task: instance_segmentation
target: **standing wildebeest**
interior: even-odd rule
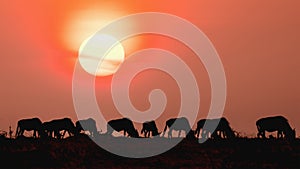
[[[45,135],[46,133],[48,137],[53,137],[59,139],[63,138],[66,132],[68,132],[69,136],[73,136],[71,135],[75,134],[75,126],[71,119],[69,118],[64,118],[60,119],[55,119],[48,122],[45,122],[42,124]],[[63,134],[59,133],[62,131],[63,131]]]
[[[126,118],[123,118],[121,119],[110,120],[107,125],[107,133],[105,134],[112,134],[114,130],[118,132],[122,131],[123,129],[124,133],[124,135],[125,137],[127,132],[129,137],[139,137],[138,131],[135,129],[133,123],[130,119]]]
[[[201,119],[197,122],[197,126],[195,132],[197,138],[199,138],[200,133],[201,133],[201,137],[204,138],[204,137],[208,137],[208,135],[207,131],[203,129],[205,122],[209,120],[210,119]]]
[[[22,136],[25,130],[29,131],[33,130],[34,131],[33,133],[33,137],[36,138],[40,136],[41,134],[41,127],[42,123],[40,119],[38,118],[32,118],[28,119],[22,119],[18,121],[17,126],[16,133],[15,137],[18,138],[16,137]]]
[[[94,119],[90,118],[86,119],[84,119],[76,121],[75,125],[76,129],[76,133],[78,134],[82,131],[88,131],[92,137],[95,137],[98,132],[97,133],[96,121]]]
[[[234,132],[231,128],[227,119],[223,117],[222,118],[210,119],[202,119],[197,122],[197,127],[195,133],[197,138],[199,138],[200,132],[202,138],[209,138],[209,133],[211,138],[234,138],[235,136]],[[206,123],[206,128],[203,128],[205,123]],[[215,128],[215,130],[212,129]]]
[[[266,130],[268,132],[272,132],[277,131],[277,138],[283,138],[294,139],[295,137],[295,129],[292,129],[288,122],[288,121],[285,117],[281,116],[275,116],[271,117],[268,117],[262,118],[256,121],[257,130],[258,130],[257,136],[258,138],[263,137],[261,138],[266,138],[265,134]]]
[[[168,138],[171,138],[172,136],[172,131],[174,130],[179,131],[178,136],[178,138],[181,134],[181,131],[185,131],[186,136],[191,136],[190,134],[191,128],[189,123],[187,119],[188,118],[182,117],[178,118],[172,118],[166,121],[165,128],[164,128],[162,136],[164,136],[167,129],[168,127],[169,129],[168,134]]]
[[[144,137],[150,137],[150,131],[152,135],[152,136],[156,136],[160,134],[159,132],[158,134],[158,130],[157,127],[155,123],[155,121],[151,120],[153,121],[150,121],[144,122],[142,127],[141,134],[145,133],[144,134]]]

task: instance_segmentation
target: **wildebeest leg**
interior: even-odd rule
[[[200,136],[200,132],[201,134],[202,139],[203,138],[202,134],[203,136],[203,129],[199,129],[197,134],[197,138],[201,137]]]
[[[56,130],[54,130],[49,133],[51,138],[57,138],[58,135]]]
[[[219,131],[219,138],[225,138],[225,135],[223,131]]]
[[[25,131],[26,130],[22,129],[19,135],[19,136],[23,136]]]
[[[220,131],[220,137],[223,138],[227,138],[227,134],[226,136],[225,131]]]
[[[200,129],[198,128],[196,128],[195,133],[197,138],[199,138]]]
[[[212,132],[211,136],[214,140],[216,138],[217,132],[218,131],[214,131],[215,132]]]
[[[283,138],[283,131],[279,131],[278,129],[277,134],[277,138]]]
[[[281,138],[284,138],[284,132],[282,131],[280,132]]]
[[[257,134],[257,137],[260,138],[261,134],[260,130]]]
[[[64,132],[62,135],[61,132],[57,132],[57,137],[58,139],[62,139],[64,136]]]
[[[178,136],[179,138],[181,134],[181,130],[179,130]]]
[[[216,130],[214,133],[214,137],[216,138],[220,138],[220,131]]]
[[[34,138],[37,138],[38,136],[37,130],[34,130]]]
[[[169,129],[168,134],[168,138],[172,138],[172,131],[173,130]]]
[[[266,138],[265,133],[265,131],[262,132],[262,137],[265,138]]]
[[[20,129],[17,134],[17,136],[20,136],[22,132],[22,129]]]
[[[39,132],[36,130],[35,129],[36,133],[36,138],[40,137],[39,136]]]
[[[61,140],[63,138],[64,138],[66,131],[67,130],[64,130],[62,135],[60,135]],[[59,132],[58,131],[58,133],[59,133]]]
[[[185,137],[187,137],[189,133],[190,132],[187,130],[185,130]],[[193,130],[190,131],[191,133],[192,131]]]
[[[168,125],[166,124],[164,129],[163,132],[162,136],[164,137],[165,135],[165,133],[167,129]],[[170,129],[170,128],[169,127],[169,129]],[[169,137],[169,136],[168,135],[168,137]]]
[[[205,130],[202,130],[202,138],[209,138],[209,132]]]
[[[225,132],[222,130],[220,131],[219,132],[219,138],[226,138]]]
[[[259,131],[257,135],[259,139],[261,136],[261,138],[265,138],[265,131]]]
[[[56,130],[51,133],[51,137],[55,138],[60,139],[60,135],[59,131]]]
[[[202,129],[201,133],[201,137],[204,138],[206,138],[205,133],[206,132]]]
[[[69,136],[72,136],[71,132],[68,130],[67,131]]]

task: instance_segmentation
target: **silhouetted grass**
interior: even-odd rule
[[[190,168],[213,169],[233,168],[244,169],[248,168],[255,169],[262,169],[266,168],[279,169],[293,169],[300,168],[300,140],[298,139],[292,142],[281,140],[271,139],[265,140],[253,138],[240,138],[229,140],[209,140],[200,144],[194,140],[183,140],[173,148],[166,152],[156,156],[139,159],[122,157],[111,153],[101,148],[86,135],[80,135],[75,137],[71,137],[61,140],[50,139],[46,140],[40,139],[23,138],[15,139],[0,139],[0,154],[1,164],[9,165],[10,168]],[[130,138],[117,138],[102,136],[96,139],[105,142],[120,140],[124,143],[132,141]],[[167,144],[172,140],[165,138],[157,138],[157,140],[163,144]],[[146,145],[146,140],[141,139],[137,146]],[[115,144],[117,147],[121,145]]]

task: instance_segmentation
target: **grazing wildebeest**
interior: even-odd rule
[[[227,119],[223,117],[222,118],[210,119],[202,119],[197,122],[197,127],[195,133],[197,138],[199,138],[200,132],[202,138],[209,138],[209,133],[210,135],[210,137],[214,139],[221,138],[234,138],[235,136],[234,132],[231,128]],[[203,128],[205,123],[207,124],[206,128]],[[212,129],[215,128],[215,130]]]
[[[190,131],[192,131],[189,123],[187,118],[183,117],[179,117],[181,118],[172,118],[166,121],[165,128],[164,128],[162,136],[164,136],[167,129],[168,127],[169,129],[168,134],[168,138],[172,138],[172,132],[173,130],[178,131],[179,131],[178,136],[178,138],[181,134],[181,131],[185,131],[186,136],[190,136]]]
[[[56,128],[54,127],[52,122],[50,121],[46,122],[43,122],[42,125],[42,131],[41,136],[44,138],[53,138],[51,137],[56,138],[60,138],[61,136],[59,131],[54,129]]]
[[[94,119],[90,118],[86,119],[84,119],[76,121],[75,125],[76,129],[76,133],[78,134],[82,131],[88,131],[90,134],[90,136],[95,137],[98,132],[97,133],[96,121]]]
[[[23,135],[25,130],[29,131],[33,130],[33,136],[34,138],[38,138],[40,136],[41,132],[41,127],[42,123],[40,119],[38,118],[31,118],[27,119],[22,119],[17,122],[17,126],[15,138],[16,136],[16,138]]]
[[[74,133],[75,135],[75,126],[71,119],[69,118],[64,118],[60,119],[56,119],[46,122],[45,121],[42,125],[42,127],[44,131],[47,135],[49,137],[57,138],[58,139],[62,139],[65,135],[66,131],[71,137]],[[63,133],[62,134],[59,132],[63,131]]]
[[[265,134],[266,130],[268,132],[272,132],[277,131],[277,138],[282,138],[293,139],[296,137],[295,134],[295,129],[292,129],[288,122],[288,121],[285,117],[281,116],[270,116],[272,117],[268,117],[262,118],[256,121],[257,130],[258,130],[257,136],[258,138],[263,137],[261,138],[266,138]]]
[[[160,134],[159,132],[158,134],[158,130],[157,127],[155,123],[155,121],[151,120],[153,121],[148,121],[143,123],[141,133],[142,135],[144,132],[144,137],[150,137],[150,133],[153,135],[151,136],[156,136]]]
[[[195,132],[197,138],[199,138],[200,132],[202,137],[202,138],[207,137],[208,137],[208,135],[204,129],[203,130],[204,125],[207,120],[208,119],[201,119],[197,122],[197,126]]]
[[[110,120],[107,124],[107,130],[106,134],[112,135],[110,134],[112,134],[114,130],[118,132],[123,131],[124,131],[124,135],[125,137],[127,132],[129,137],[139,137],[138,131],[135,129],[133,123],[130,119],[126,118],[123,118],[121,119]]]

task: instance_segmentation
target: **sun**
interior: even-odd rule
[[[78,55],[79,62],[82,68],[88,73],[95,76],[108,76],[114,74],[118,69],[120,65],[124,60],[125,54],[124,49],[122,45],[117,39],[112,36],[103,34],[94,34],[83,41],[79,49],[79,57]]]

